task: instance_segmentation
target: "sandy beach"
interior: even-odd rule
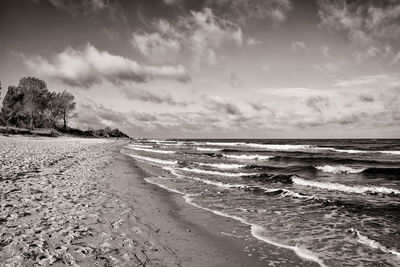
[[[173,193],[146,182],[143,178],[149,177],[149,173],[137,166],[135,160],[119,152],[128,141],[113,141],[102,139],[2,137],[0,139],[1,198],[0,221],[0,258],[1,266],[212,266],[261,266],[316,265],[298,257],[291,251],[264,243],[252,237],[249,227],[229,218],[218,216],[185,203],[181,195]],[[236,232],[246,232],[249,234],[238,236]]]

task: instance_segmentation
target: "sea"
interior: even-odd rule
[[[291,250],[300,257],[323,266],[400,266],[400,139],[328,139],[318,140],[296,139],[292,140],[244,139],[200,139],[196,140],[170,139],[135,139],[122,150],[144,167],[152,170],[152,175],[144,180],[181,195],[188,203],[219,215],[229,217],[247,225],[253,237],[271,245]]]

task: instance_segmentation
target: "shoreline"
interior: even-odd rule
[[[181,195],[172,193],[144,180],[152,176],[141,168],[133,158],[121,153],[121,148],[129,142],[103,139],[71,138],[0,137],[1,178],[0,183],[1,200],[0,211],[0,262],[6,266],[52,265],[59,266],[238,266],[319,266],[314,262],[300,258],[291,250],[274,246],[256,239],[252,235],[249,226],[231,218],[221,216],[189,204]]]
[[[182,259],[185,255],[192,254],[183,266],[265,266],[269,265],[276,266],[300,265],[305,266],[321,266],[315,262],[300,257],[291,249],[277,246],[258,239],[252,235],[250,225],[239,221],[235,218],[216,214],[212,211],[186,201],[183,195],[144,180],[149,177],[146,171],[137,165],[135,160],[127,155],[120,153],[130,165],[129,167],[138,171],[141,177],[131,177],[131,182],[135,184],[136,199],[141,199],[145,204],[147,200],[145,194],[150,192],[152,201],[148,208],[158,210],[152,213],[144,212],[141,217],[147,218],[157,227],[169,229],[160,231],[160,238],[166,240],[172,250]],[[192,253],[194,243],[196,252]],[[239,235],[245,231],[246,235]],[[212,254],[212,260],[208,256]],[[141,191],[141,196],[137,195]]]

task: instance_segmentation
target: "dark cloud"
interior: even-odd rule
[[[157,95],[148,91],[143,90],[134,88],[130,89],[125,88],[120,91],[130,100],[137,100],[159,104],[166,104],[174,106],[186,106],[189,104],[188,102],[180,101],[175,100],[169,93],[164,95]]]
[[[329,98],[320,96],[314,96],[316,97],[311,97],[306,100],[306,105],[312,109],[313,110],[320,113],[325,109],[329,107],[330,107],[330,102]]]
[[[205,101],[205,107],[208,109],[219,112],[224,114],[231,115],[241,115],[242,113],[240,109],[235,105],[233,103],[225,102],[217,100],[212,99],[207,97],[203,97],[203,98]]]
[[[110,54],[106,51],[100,51],[93,46],[88,44],[85,49],[77,50],[69,48],[57,55],[51,60],[38,56],[25,58],[25,62],[28,68],[42,76],[57,80],[67,85],[88,88],[95,84],[99,84],[102,80],[106,80],[114,84],[119,84],[123,82],[130,82],[143,83],[155,79],[165,79],[174,80],[185,83],[189,81],[190,77],[183,66],[167,66],[155,67],[142,65],[135,61],[119,56]]]
[[[360,101],[363,102],[374,102],[374,100],[375,100],[373,96],[367,95],[360,95],[359,98]]]

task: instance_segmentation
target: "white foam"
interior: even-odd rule
[[[233,142],[206,142],[207,145],[222,146],[240,146],[253,148],[257,148],[274,151],[298,151],[296,150],[305,151],[303,150],[310,151],[332,151],[340,153],[348,153],[352,154],[367,153],[380,153],[389,154],[400,155],[400,151],[396,150],[389,151],[370,151],[366,150],[348,149],[339,149],[331,147],[321,147],[310,145],[303,144],[299,145],[279,144],[261,144],[255,143]]]
[[[197,173],[202,174],[218,175],[223,176],[238,177],[242,176],[257,175],[257,173],[235,173],[223,172],[207,170],[200,169],[194,168],[190,168],[184,167],[182,168],[177,168],[177,170],[181,170],[184,171]]]
[[[164,160],[153,158],[142,156],[137,155],[127,154],[128,155],[131,157],[146,161],[163,165],[174,165],[178,163],[177,161],[172,161]]]
[[[337,183],[324,182],[305,180],[298,177],[293,176],[292,179],[293,183],[299,185],[313,187],[315,187],[332,191],[339,191],[349,193],[354,193],[361,194],[370,193],[393,194],[400,194],[400,190],[393,189],[384,187],[370,186],[350,186]]]
[[[235,142],[207,142],[204,144],[208,145],[221,146],[235,146],[242,145],[245,143]]]
[[[156,153],[167,154],[173,154],[176,152],[174,151],[163,150],[151,149],[139,147],[129,147],[130,149],[139,151],[143,151]]]
[[[312,148],[312,146],[310,145],[291,145],[285,144],[287,145],[275,144],[260,144],[252,143],[248,143],[244,146],[255,148],[260,148],[268,150],[282,151],[301,150]]]
[[[320,166],[314,167],[317,169],[323,172],[330,173],[338,174],[343,173],[347,173],[351,174],[360,173],[366,169],[364,168],[352,168],[347,166],[339,165],[335,166],[327,165],[323,165],[325,166]]]
[[[259,240],[272,245],[294,251],[298,256],[304,259],[318,263],[322,267],[326,267],[322,260],[318,258],[319,257],[307,249],[278,243],[269,239],[261,234],[266,231],[263,227],[249,222],[242,218],[238,216],[231,215],[218,211],[203,207],[193,203],[192,195],[187,194],[183,196],[183,197],[187,203],[201,209],[206,210],[220,216],[231,218],[236,220],[246,225],[250,226],[251,232],[252,235]]]
[[[381,251],[395,255],[398,257],[400,257],[400,252],[396,251],[397,250],[390,249],[384,246],[378,242],[369,238],[366,236],[362,235],[359,231],[352,228],[351,231],[355,232],[356,233],[358,238],[358,242],[365,245],[376,249],[380,249]]]
[[[199,151],[213,151],[211,152],[221,151],[221,149],[215,148],[201,147],[199,147],[195,148]]]
[[[255,155],[247,155],[241,154],[243,155],[237,155],[223,154],[224,157],[229,158],[241,160],[267,160],[271,158],[271,156]]]
[[[128,147],[144,148],[153,148],[153,147],[152,145],[148,145],[136,144],[129,144]]]
[[[216,168],[221,169],[236,169],[243,168],[247,165],[241,164],[234,164],[216,163],[197,163],[197,162],[195,163],[201,166],[204,166]]]
[[[400,151],[378,151],[381,153],[389,154],[400,155]]]

